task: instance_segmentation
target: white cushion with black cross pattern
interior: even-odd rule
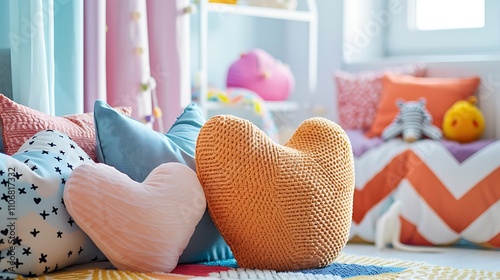
[[[6,277],[12,274],[34,276],[58,270],[71,265],[103,260],[106,258],[90,239],[76,224],[65,209],[63,194],[66,181],[73,170],[80,165],[92,162],[88,155],[67,135],[57,131],[48,130],[39,132],[29,139],[16,153],[11,156],[0,154],[0,276]]]

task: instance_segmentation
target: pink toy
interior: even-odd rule
[[[294,87],[294,79],[293,75],[288,67],[274,58],[266,52],[260,49],[255,49],[243,55],[229,67],[227,78],[227,88],[244,88],[255,92],[266,101],[282,101],[288,98]]]

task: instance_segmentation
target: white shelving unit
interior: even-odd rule
[[[308,25],[308,71],[309,75],[308,80],[309,95],[316,90],[317,74],[317,45],[318,37],[317,10],[315,0],[298,0],[305,1],[307,6],[307,10],[290,10],[253,6],[238,4],[234,5],[228,4],[211,3],[207,0],[199,0],[199,27],[200,37],[199,44],[200,56],[198,77],[200,82],[199,89],[199,104],[206,114],[208,110],[220,108],[229,105],[223,105],[213,102],[207,102],[207,75],[208,67],[207,62],[208,54],[207,50],[208,32],[208,13],[216,13],[221,16],[226,15],[234,15],[283,20],[290,21],[303,22]],[[266,102],[266,108],[274,112],[298,110],[300,105],[292,101],[280,101]]]

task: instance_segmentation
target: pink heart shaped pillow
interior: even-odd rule
[[[87,164],[75,169],[65,185],[64,198],[67,209],[75,221],[89,236],[113,265],[122,270],[129,270],[141,272],[171,272],[176,266],[179,258],[189,241],[206,208],[206,203],[204,193],[195,172],[185,165],[178,163],[165,163],[154,169],[142,183],[135,182],[126,175],[105,164]]]

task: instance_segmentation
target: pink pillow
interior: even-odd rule
[[[5,153],[9,155],[16,153],[21,146],[31,137],[38,132],[44,130],[56,130],[68,134],[89,156],[92,160],[97,161],[95,150],[96,141],[95,134],[93,113],[77,114],[60,117],[52,116],[16,103],[0,93],[0,117],[2,132],[2,139],[4,146]],[[131,108],[117,108],[118,111],[126,115],[130,116],[131,112]]]
[[[75,169],[67,181],[63,196],[67,210],[81,229],[87,234],[113,265],[119,269],[143,272],[171,272],[176,266],[179,258],[189,241],[206,208],[206,202],[203,190],[195,172],[185,165],[171,162],[163,164],[154,169],[142,184],[134,181],[113,167],[103,164],[85,164]]]
[[[242,88],[250,90],[256,93],[265,100],[270,101],[282,101],[287,99],[294,87],[294,77],[288,66],[278,61],[266,52],[260,49],[256,49],[244,54],[229,67],[227,78],[227,88]]]
[[[399,67],[388,68],[377,71],[365,71],[357,73],[352,73],[341,71],[337,71],[334,76],[337,88],[337,94],[339,121],[343,129],[361,129],[366,130],[370,128],[375,118],[378,105],[381,99],[382,87],[382,79],[385,73],[390,73],[417,76],[424,76],[425,70],[424,65],[407,65]]]

